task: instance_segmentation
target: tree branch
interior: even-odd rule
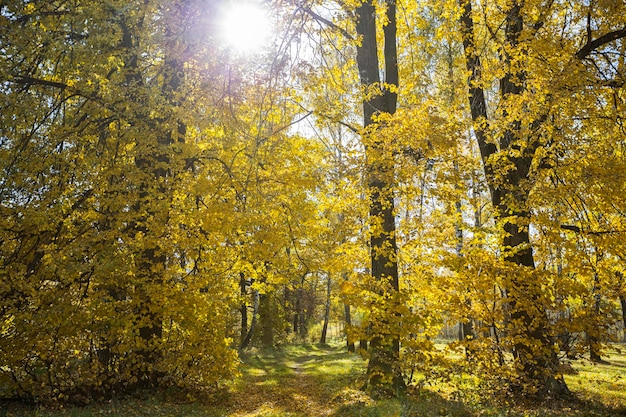
[[[621,230],[595,230],[597,231],[591,230],[584,230],[577,226],[573,225],[569,225],[563,224],[565,225],[560,225],[560,229],[572,231],[576,233],[599,236],[609,234],[620,234],[625,232]]]
[[[69,88],[70,87],[66,84],[54,81],[36,78],[30,77],[20,76],[16,76],[18,77],[14,77],[12,81],[16,83],[22,85],[39,85],[46,86],[63,89]]]
[[[37,14],[26,14],[19,17],[15,19],[15,22],[20,23],[25,23],[29,21],[31,19],[38,17],[59,16],[68,15],[70,12],[67,10],[59,10],[55,11],[43,11]]]
[[[313,114],[313,111],[308,111],[307,113],[297,119],[290,122],[280,127],[273,131],[272,131],[270,135],[274,135],[279,133],[300,122],[304,120]]]
[[[309,15],[315,20],[320,22],[338,31],[345,37],[351,40],[354,40],[354,37],[348,32],[344,29],[338,26],[334,23],[316,13],[308,7],[303,6],[299,6],[299,9]]]
[[[618,39],[626,37],[626,26],[624,28],[607,33],[594,40],[588,42],[577,52],[575,56],[579,59],[583,59],[585,58],[594,51],[606,44],[614,41]]]

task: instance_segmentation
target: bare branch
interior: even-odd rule
[[[348,32],[344,29],[338,26],[334,23],[316,13],[308,7],[303,6],[299,6],[299,9],[309,15],[315,20],[324,24],[330,27],[335,30],[339,31],[343,36],[351,40],[355,40],[353,36]]]
[[[290,127],[304,120],[313,114],[313,111],[308,111],[308,112],[299,118],[287,124],[280,127],[273,131],[272,131],[271,135],[273,135],[277,134]]]
[[[625,232],[621,230],[584,230],[577,226],[573,225],[560,225],[560,229],[572,231],[576,233],[591,235],[597,236],[611,234],[621,234]]]

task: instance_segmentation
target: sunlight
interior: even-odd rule
[[[257,2],[247,1],[232,2],[222,11],[221,28],[222,37],[231,48],[242,53],[248,53],[253,52],[263,47],[268,42],[271,31],[269,20],[268,11]]]

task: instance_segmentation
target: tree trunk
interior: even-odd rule
[[[623,333],[622,341],[626,341],[626,298],[625,296],[620,294],[619,297],[622,313]]]
[[[247,281],[243,272],[240,272],[240,282],[239,280],[241,301],[240,308],[241,319],[240,342],[241,347],[248,333],[248,305],[246,299],[248,295],[247,290]]]
[[[368,181],[370,197],[370,249],[371,269],[373,278],[381,284],[382,292],[390,302],[384,317],[376,318],[376,326],[372,326],[370,345],[370,357],[367,370],[367,390],[375,397],[394,396],[404,384],[398,367],[400,346],[398,330],[393,328],[391,321],[397,320],[393,303],[397,302],[399,288],[395,226],[393,186],[394,176],[394,158],[388,148],[376,134],[373,116],[380,113],[396,113],[397,94],[384,86],[380,94],[363,100],[363,120],[364,130],[362,136],[366,151]],[[362,42],[357,47],[357,63],[361,84],[365,89],[380,88],[380,71],[376,35],[376,3],[370,0],[362,3],[356,10],[357,23],[356,30]],[[398,86],[397,50],[396,45],[396,6],[394,0],[386,1],[386,12],[387,24],[383,27],[384,41],[384,64],[385,84]]]
[[[359,350],[363,352],[367,352],[368,350],[368,340],[366,339],[360,339],[359,342]]]
[[[294,335],[298,336],[299,334],[299,328],[301,309],[301,290],[300,288],[295,291],[295,303],[294,307],[295,309],[292,322]]]
[[[352,326],[351,315],[351,310],[350,305],[346,304],[344,304],[344,318],[346,330]],[[356,351],[354,341],[352,340],[351,339],[348,331],[346,331],[346,345],[348,352],[353,353]]]
[[[327,333],[330,315],[331,299],[331,286],[332,282],[330,274],[328,274],[326,293],[325,311],[322,330],[320,338],[320,344],[326,344]]]
[[[259,294],[258,290],[253,290],[253,308],[252,317],[249,330],[248,331],[241,343],[239,349],[241,351],[245,350],[249,345],[254,333],[256,327],[257,319],[259,308]]]
[[[356,353],[355,345],[354,341],[351,339],[350,332],[352,325],[351,308],[349,304],[344,304],[344,323],[346,339],[346,345],[348,352],[352,353]],[[344,280],[348,280],[348,275],[345,271],[342,276]]]
[[[462,258],[463,256],[463,229],[462,208],[462,204],[460,200],[456,200],[455,203],[455,211],[457,215],[457,219],[455,225],[455,230],[456,246],[455,251],[457,257]],[[459,324],[458,340],[462,342],[467,342],[474,339],[473,328],[473,318],[468,314]],[[468,311],[471,311],[471,306],[472,306],[470,297],[468,296],[465,300],[465,305]],[[457,174],[459,173],[458,161],[454,161],[454,169]],[[470,349],[466,347],[465,349],[466,357],[469,357],[471,353]],[[479,227],[476,223],[473,227]],[[450,77],[450,82],[452,82],[452,77]],[[457,184],[455,188],[460,188]]]
[[[259,308],[259,315],[261,322],[261,345],[264,347],[274,347],[274,320],[272,308],[271,298],[270,294],[265,293],[260,295]]]
[[[600,353],[599,344],[600,343],[599,336],[599,326],[601,321],[600,316],[601,299],[599,275],[595,270],[594,272],[594,281],[592,291],[593,304],[592,309],[592,321],[591,319],[592,330],[586,332],[586,339],[590,354],[590,361],[597,363],[604,363]]]
[[[137,351],[138,386],[149,386],[157,382],[159,375],[154,369],[161,356],[160,344],[163,333],[163,319],[159,303],[154,301],[153,291],[163,285],[163,275],[167,268],[167,254],[161,251],[159,242],[163,237],[158,230],[168,222],[169,212],[168,206],[159,201],[171,201],[174,187],[166,184],[166,178],[173,178],[178,174],[170,158],[172,144],[185,141],[186,125],[180,121],[175,121],[177,128],[174,132],[163,128],[167,121],[152,120],[148,115],[150,109],[143,104],[147,101],[141,88],[145,86],[141,69],[138,65],[138,56],[130,54],[127,61],[125,77],[131,102],[137,103],[135,108],[137,124],[144,123],[136,128],[144,128],[144,135],[137,139],[138,148],[143,148],[145,152],[135,155],[135,165],[143,176],[137,185],[139,192],[136,200],[132,206],[135,213],[141,214],[130,222],[133,238],[141,235],[144,243],[136,255],[136,273],[135,290],[131,297],[135,304],[138,327],[138,335],[142,342]],[[162,90],[163,95],[174,105],[178,104],[176,95],[181,85],[184,74],[184,62],[174,55],[178,52],[167,42],[164,46],[165,56]],[[133,32],[132,27],[122,20],[122,47],[132,52],[139,42],[138,33]],[[165,29],[169,33],[180,29],[169,25]],[[173,21],[174,26],[182,23]]]
[[[517,143],[521,138],[521,120],[511,120],[499,139],[500,152],[506,153],[505,166],[495,166],[490,157],[498,152],[496,144],[488,139],[484,123],[489,121],[484,91],[479,83],[482,68],[474,40],[474,25],[471,0],[459,0],[462,8],[461,24],[466,63],[469,74],[469,101],[472,118],[476,123],[475,131],[497,221],[503,224],[504,234],[502,246],[506,250],[504,260],[531,271],[535,267],[529,233],[530,217],[527,202],[530,191],[530,166],[537,143],[537,138],[525,138],[530,145],[523,148]],[[508,295],[511,324],[509,336],[514,341],[513,352],[520,380],[512,384],[520,389],[531,388],[532,393],[542,397],[563,395],[569,392],[562,377],[558,372],[559,362],[548,336],[548,318],[542,304],[541,284],[516,274],[511,274],[504,279],[505,289]],[[521,4],[513,1],[506,15],[505,28],[505,42],[508,48],[517,47],[523,27]],[[507,72],[500,80],[500,100],[505,100],[525,92],[524,84],[525,76],[523,72]],[[505,168],[506,174],[503,180],[493,173],[499,168]],[[504,49],[502,59],[510,67],[509,51]],[[508,115],[504,110],[503,117],[507,119]]]

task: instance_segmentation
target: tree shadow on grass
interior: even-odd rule
[[[255,355],[244,357],[245,368],[243,377],[238,388],[233,390],[228,407],[232,416],[304,416],[308,417],[327,416],[338,417],[349,416],[454,416],[463,417],[472,415],[461,403],[447,400],[435,394],[429,392],[383,401],[374,401],[365,393],[355,388],[364,371],[364,364],[358,356],[346,352],[341,349],[319,346],[294,348],[265,351]]]
[[[559,411],[563,412],[563,410],[570,411],[571,409],[572,415],[575,412],[581,413],[576,415],[587,416],[618,417],[622,416],[626,417],[626,406],[620,405],[613,407],[610,406],[597,400],[589,399],[583,399],[575,396],[567,402],[563,401],[559,402],[553,405],[555,411]],[[569,415],[565,413],[562,415]]]
[[[403,395],[393,399],[374,401],[361,391],[352,390],[341,393],[333,400],[340,403],[331,416],[334,417],[376,417],[409,416],[439,416],[470,417],[474,415],[465,405],[460,402],[448,400],[434,393],[428,392],[424,392],[417,395]]]

